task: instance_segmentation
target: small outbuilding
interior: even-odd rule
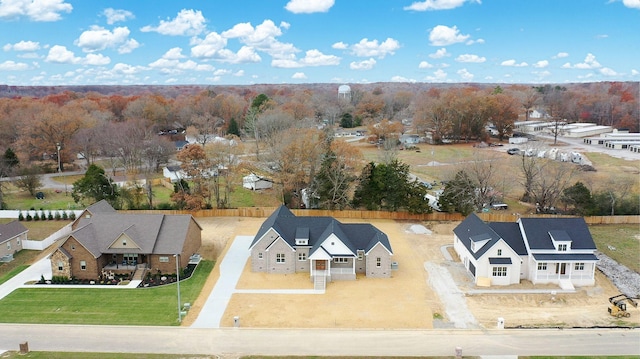
[[[243,177],[243,187],[252,190],[256,190],[269,189],[273,187],[273,181],[264,177],[259,176],[253,173]]]

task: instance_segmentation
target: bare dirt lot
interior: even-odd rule
[[[304,328],[371,328],[402,329],[444,327],[454,327],[461,310],[471,315],[478,327],[495,328],[498,316],[504,318],[506,327],[580,327],[603,326],[640,326],[640,309],[629,306],[631,318],[617,319],[607,314],[608,298],[619,293],[617,288],[598,271],[595,287],[577,288],[576,293],[538,294],[509,293],[471,294],[475,288],[460,262],[448,260],[442,253],[443,247],[452,244],[454,223],[428,222],[423,223],[376,220],[370,222],[389,236],[394,253],[393,259],[400,265],[390,279],[373,279],[360,276],[354,281],[340,281],[328,283],[325,294],[256,294],[234,293],[221,322],[222,327],[233,327],[233,316],[239,316],[243,327]],[[207,259],[221,259],[231,240],[237,235],[254,235],[265,218],[198,218],[203,228],[203,243],[201,254]],[[247,263],[236,289],[313,289],[307,274],[277,275],[251,272]],[[435,285],[426,268],[437,268],[453,278],[455,286],[451,286],[461,297],[467,308],[451,308],[453,301],[447,300],[452,293]],[[220,273],[214,269],[203,291],[185,320],[184,325],[190,325]],[[490,288],[519,290],[534,288],[528,281],[516,286]],[[545,286],[548,290],[561,289],[554,286]],[[415,231],[422,227],[427,231]]]

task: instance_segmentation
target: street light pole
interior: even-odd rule
[[[60,154],[61,147],[60,143],[56,143],[57,153],[58,169],[58,173],[62,172],[61,171],[61,167]]]
[[[179,254],[175,254],[174,256],[176,259],[176,268],[177,288],[177,303],[178,317],[178,321],[180,324],[182,319],[181,314],[181,306],[180,289],[180,285],[179,264]]]

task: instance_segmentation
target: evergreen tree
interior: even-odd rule
[[[348,193],[351,184],[356,178],[351,175],[343,162],[339,161],[335,153],[329,147],[322,161],[320,170],[316,175],[311,185],[311,196],[310,201],[318,200],[319,207],[332,210],[335,209],[342,209],[346,208],[349,202]]]
[[[459,212],[465,216],[471,213],[476,209],[476,205],[475,201],[476,197],[475,191],[476,187],[467,173],[463,170],[462,170],[455,174],[454,180],[448,182],[442,194],[438,200],[438,205],[442,211],[450,213]]]
[[[564,203],[573,207],[573,211],[577,214],[583,216],[588,215],[592,215],[596,210],[595,202],[589,189],[581,182],[576,182],[573,186],[569,187],[564,190],[561,198]]]
[[[341,118],[340,121],[340,126],[343,128],[353,128],[354,126],[353,116],[349,113],[344,113]]]
[[[230,135],[234,135],[240,137],[240,133],[238,124],[235,118],[231,118],[227,131],[227,134]]]
[[[115,208],[119,208],[117,201],[119,193],[117,185],[112,183],[110,179],[105,174],[104,170],[100,167],[94,164],[90,165],[85,174],[82,178],[73,183],[73,187],[72,196],[75,202],[78,203],[86,199],[92,200],[92,203],[105,199]]]

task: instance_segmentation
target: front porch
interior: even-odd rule
[[[345,258],[346,262],[336,263],[329,259],[325,259],[311,260],[310,275],[312,281],[316,282],[317,277],[321,276],[324,277],[326,282],[330,282],[336,280],[356,280],[356,272],[354,260],[350,258]]]

